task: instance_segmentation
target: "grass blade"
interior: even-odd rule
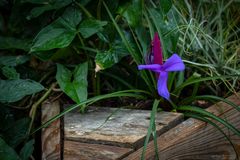
[[[123,91],[120,91],[108,94],[102,95],[97,96],[93,97],[81,102],[81,103],[73,105],[69,107],[59,114],[50,119],[34,131],[31,133],[33,134],[43,128],[46,127],[57,119],[62,117],[63,116],[67,113],[81,106],[87,107],[87,106],[92,104],[98,101],[105,99],[116,97],[127,97],[142,98],[140,99],[145,98],[142,94],[149,94],[148,92],[140,90],[127,90]]]
[[[206,81],[210,81],[220,79],[224,79],[236,77],[240,77],[240,75],[228,75],[226,76],[217,76],[207,77],[201,78],[191,79],[184,82],[179,86],[175,88],[174,92],[176,92],[185,87],[193,84]]]
[[[157,111],[157,108],[159,104],[160,100],[155,99],[152,110],[150,120],[150,124],[148,129],[147,136],[146,136],[142,152],[141,156],[141,160],[144,160],[147,147],[147,145],[150,139],[151,134],[153,134],[154,141],[155,147],[156,156],[158,157],[157,141],[156,132],[155,120],[155,116]]]
[[[202,116],[198,114],[188,113],[184,113],[184,116],[189,117],[200,120],[209,124],[216,128],[219,132],[221,132],[224,136],[229,142],[233,148],[236,154],[237,160],[238,158],[238,154],[237,149],[229,137],[218,125],[207,118],[203,117]]]
[[[240,131],[231,124],[228,122],[207,111],[198,107],[192,106],[180,106],[176,109],[182,111],[191,111],[195,113],[197,113],[203,116],[204,117],[208,117],[213,119],[222,124],[229,129],[234,133],[239,136],[240,136]]]
[[[103,0],[103,4],[111,20],[122,40],[128,51],[136,63],[138,65],[142,63],[141,57],[138,55],[141,55],[136,52],[134,50],[131,46],[130,44],[124,35],[122,31],[113,17],[105,2]],[[144,80],[152,93],[154,93],[155,89],[153,85],[152,86],[151,81],[148,76],[146,72],[147,71],[141,71],[142,74],[141,75]]]
[[[196,100],[201,100],[199,99],[204,100],[213,101],[211,100],[221,101],[231,106],[237,110],[240,111],[240,106],[239,106],[232,102],[227,99],[224,99],[224,98],[212,95],[201,95],[203,96],[199,96],[189,97],[185,99],[180,103],[184,104],[188,104]]]

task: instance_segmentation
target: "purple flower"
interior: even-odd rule
[[[167,59],[165,63],[161,64],[162,62],[162,50],[160,44],[161,44],[159,39],[157,34],[155,34],[153,42],[154,46],[153,45],[154,57],[154,64],[142,65],[138,65],[138,69],[141,70],[145,69],[153,71],[157,73],[158,79],[157,86],[158,90],[158,94],[168,100],[170,99],[170,95],[167,87],[168,73],[168,72],[175,71],[181,71],[185,69],[185,66],[182,60],[177,54],[173,54],[169,59]],[[159,44],[157,45],[157,46],[154,44]],[[158,41],[160,42],[156,42],[156,41]],[[156,57],[157,59],[157,60],[155,59]]]

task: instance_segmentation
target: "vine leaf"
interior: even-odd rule
[[[81,13],[78,9],[71,7],[70,7],[66,9],[66,10],[61,17],[60,17],[52,23],[41,30],[37,35],[33,41],[33,44],[30,50],[30,52],[46,51],[49,50],[57,48],[64,48],[70,45],[70,44],[76,35],[77,31],[77,26],[80,22],[82,19]]]
[[[57,71],[56,78],[59,85],[62,90],[73,100],[77,103],[79,103],[87,99],[88,92],[87,91],[88,81],[87,83],[88,64],[86,61],[85,63],[77,65],[74,70],[73,72],[64,66],[60,64],[57,64]]]
[[[32,80],[29,80],[18,79],[14,80],[0,80],[0,102],[5,103],[15,102],[22,99],[24,97],[28,95],[34,94],[43,90],[44,88],[41,84]]]

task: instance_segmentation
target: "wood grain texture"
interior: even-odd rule
[[[116,160],[120,159],[126,155],[127,155],[133,151],[132,149],[128,148],[124,148],[113,146],[97,144],[92,144],[84,143],[73,141],[65,141],[64,146],[64,160]]]
[[[138,110],[126,109],[106,108],[100,107],[98,108],[94,107],[90,107],[87,113],[85,114],[76,113],[76,112],[66,114],[64,118],[64,132],[66,140],[71,140],[88,143],[108,144],[111,145],[135,149],[141,147],[145,138],[149,124],[150,115],[150,111]],[[156,126],[158,134],[161,134],[181,122],[183,115],[178,113],[161,112],[156,115]]]
[[[158,137],[158,151],[160,160],[233,160],[238,159],[235,152],[233,148],[230,144],[226,139],[222,133],[212,126],[203,122],[190,118],[167,132]],[[207,110],[224,119],[232,123],[236,128],[240,129],[240,112],[234,109],[230,106],[222,102],[220,102],[208,108]],[[217,123],[219,126],[224,128],[224,131],[231,139],[234,144],[236,151],[240,156],[240,137],[236,136],[230,131],[222,126],[221,124]],[[145,159],[150,160],[155,160],[155,152],[153,142],[150,142],[148,145]],[[140,149],[123,159],[125,160],[139,160],[142,152],[142,147]],[[239,93],[228,98],[231,101],[238,105],[240,105]]]
[[[61,148],[60,135],[60,119],[58,119],[52,123],[47,127],[42,129],[42,160],[60,160],[61,154],[60,152]],[[44,123],[56,115],[60,113],[60,106],[59,101],[49,102],[50,101],[45,101],[42,105],[42,124]]]

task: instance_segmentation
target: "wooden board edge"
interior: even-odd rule
[[[42,156],[42,160],[60,160],[62,156],[62,149],[63,145],[61,141],[61,136],[62,138],[61,131],[61,119],[57,119],[48,126],[47,127],[42,129],[41,132],[41,138]],[[47,100],[43,102],[41,108],[42,113],[41,120],[42,124],[50,119],[56,115],[60,113],[60,104],[58,100],[57,100],[53,102],[49,100]]]
[[[126,156],[133,152],[133,149],[129,148],[118,147],[116,146],[112,146],[101,144],[95,144],[85,143],[74,141],[65,140],[64,143],[64,160],[77,160],[81,158],[81,159],[88,160],[102,159],[105,160],[117,160],[121,159]]]
[[[191,118],[190,118],[175,127],[166,132],[157,138],[158,144],[159,144],[158,151],[160,154],[167,148],[172,146],[167,145],[163,146],[162,145],[164,141],[167,144],[166,142],[172,141],[171,144],[175,142],[181,141],[181,139],[183,139],[189,136],[202,130],[207,127],[207,123]],[[219,102],[215,104],[206,109],[208,111],[216,115],[217,116],[224,116],[225,113],[229,113],[229,112],[233,113],[237,113],[239,112],[227,104],[223,102]],[[154,159],[155,152],[154,143],[152,140],[147,146],[146,155],[145,159]],[[143,147],[124,158],[122,159],[125,160],[137,160],[141,158]],[[237,93],[227,98],[227,100],[231,101],[232,102],[237,104],[235,105],[240,105],[240,93]],[[180,133],[188,133],[188,135],[186,134],[184,135]],[[217,129],[216,132],[218,132]],[[237,145],[240,146],[240,144]]]

